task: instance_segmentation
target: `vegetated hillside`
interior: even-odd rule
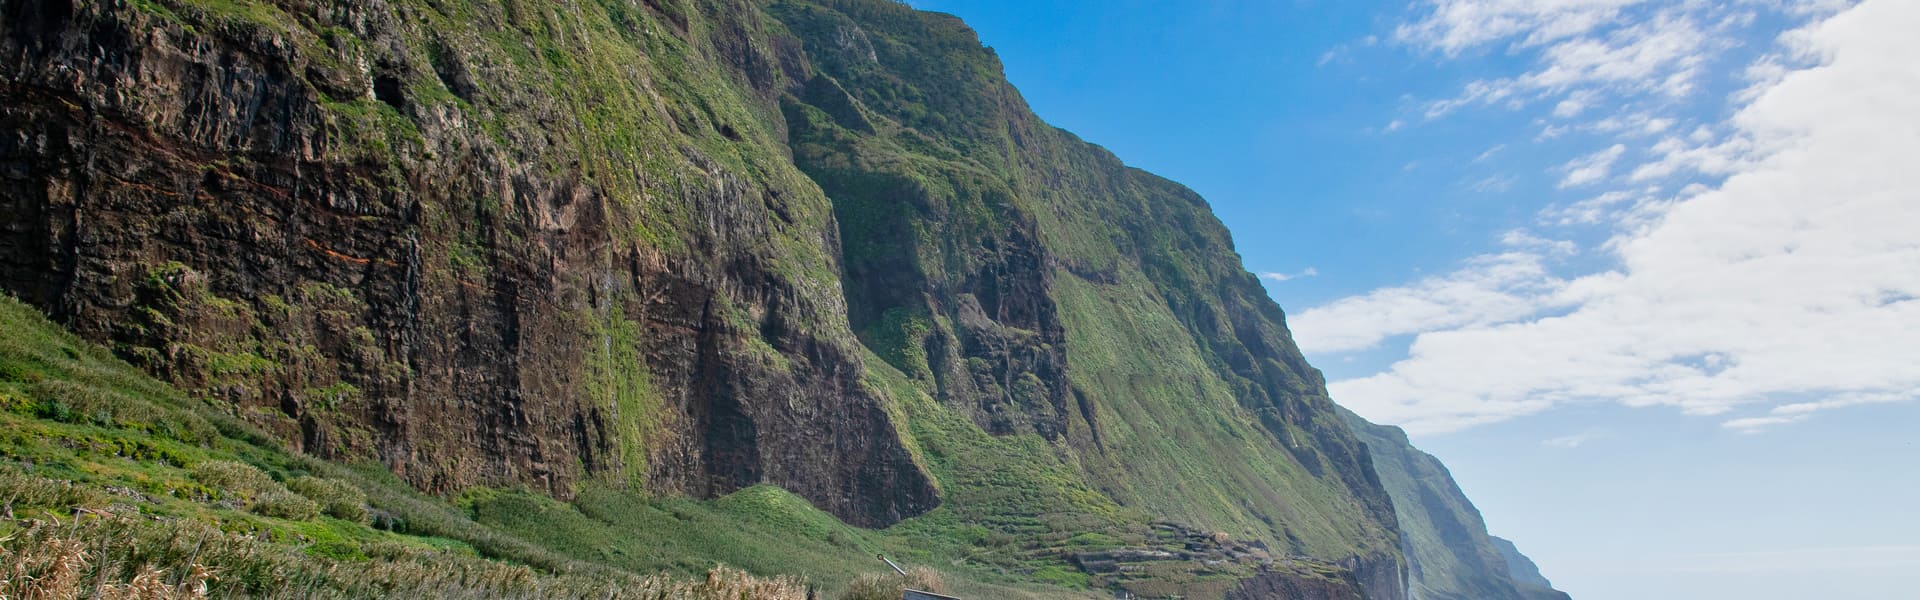
[[[100,348],[66,334],[31,307],[0,296],[0,426],[0,564],[0,597],[76,597],[102,586],[107,598],[279,596],[299,592],[317,597],[366,597],[407,594],[448,597],[605,597],[654,598],[664,594],[693,597],[694,586],[660,578],[646,579],[568,558],[468,521],[456,508],[422,497],[378,468],[357,470],[289,454],[261,431],[149,377]],[[765,597],[801,598],[805,590],[794,582],[766,582],[789,590]]]
[[[761,572],[852,571],[850,564],[759,550],[760,535],[716,528],[663,547],[643,532],[699,521],[694,497],[759,515],[758,503],[802,499],[838,519],[777,522],[821,534],[830,557],[889,542],[908,556],[945,559],[970,578],[1131,590],[1146,596],[1257,597],[1283,590],[1333,598],[1401,598],[1406,577],[1398,523],[1365,446],[1349,431],[1220,224],[1198,196],[1038,120],[1002,76],[998,61],[959,20],[885,0],[374,0],[138,0],[76,3],[0,0],[0,174],[0,284],[84,337],[312,457],[377,466],[431,496],[457,499],[474,519],[571,558],[641,570],[721,559]]]
[[[1410,568],[1410,590],[1413,600],[1535,600],[1566,599],[1566,594],[1554,590],[1533,564],[1508,541],[1489,535],[1480,513],[1465,496],[1440,460],[1412,446],[1405,432],[1397,427],[1376,425],[1343,408],[1339,410],[1371,450],[1374,464],[1394,503]]]
[[[0,433],[0,592],[7,598],[76,597],[102,586],[106,598],[270,597],[369,598],[401,597],[713,599],[755,598],[801,600],[811,588],[835,598],[857,574],[874,571],[876,552],[945,564],[956,557],[926,551],[916,538],[850,527],[777,487],[759,485],[706,501],[592,488],[568,505],[526,490],[474,488],[451,500],[422,495],[377,464],[341,465],[290,452],[277,439],[226,413],[226,405],[189,396],[50,323],[34,308],[0,295]],[[1081,598],[1056,587],[1041,592],[965,579],[950,579],[953,590],[984,598]],[[724,565],[765,573],[790,573],[793,577],[754,578]]]

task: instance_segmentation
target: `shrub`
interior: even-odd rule
[[[940,574],[932,569],[922,566],[908,568],[906,575],[869,573],[860,575],[853,580],[843,598],[845,600],[898,600],[906,589],[910,588],[921,591],[944,594],[948,591]]]
[[[305,476],[291,480],[287,484],[288,489],[319,504],[325,514],[341,519],[363,524],[369,523],[369,514],[365,492],[342,480]]]
[[[100,506],[108,501],[94,489],[78,485],[70,481],[50,479],[23,474],[7,469],[0,469],[0,513],[6,509],[32,507],[59,509]]]
[[[851,581],[847,590],[842,597],[843,600],[898,600],[902,595],[902,589],[894,584],[899,576],[868,573],[856,577]]]
[[[244,499],[251,499],[273,491],[284,491],[284,488],[274,481],[265,473],[250,465],[234,461],[220,460],[211,460],[195,465],[192,469],[192,475],[196,480],[217,492],[223,497],[232,497]]]
[[[251,511],[262,516],[303,521],[312,519],[320,515],[320,505],[306,497],[283,490],[273,490],[263,494],[247,508]]]

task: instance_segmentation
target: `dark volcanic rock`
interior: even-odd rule
[[[1333,577],[1303,577],[1290,574],[1262,573],[1242,582],[1224,596],[1225,600],[1364,600],[1368,598],[1362,591],[1360,584],[1351,578]]]
[[[850,522],[879,526],[929,510],[937,502],[927,476],[911,461],[875,396],[861,385],[861,355],[845,326],[837,287],[791,264],[826,271],[836,250],[831,227],[775,240],[794,213],[826,216],[825,198],[796,174],[758,176],[708,157],[694,138],[661,121],[660,180],[619,185],[575,153],[598,138],[554,119],[568,106],[475,40],[431,28],[432,18],[410,5],[284,3],[267,23],[254,16],[185,11],[198,25],[120,3],[0,1],[0,212],[0,283],[84,335],[111,342],[122,355],[188,387],[227,401],[309,452],[333,458],[376,458],[425,490],[446,491],[477,484],[527,483],[565,497],[583,477],[633,482],[658,491],[710,495],[765,481],[794,490]],[[634,234],[648,210],[684,214],[677,247],[664,251]]]

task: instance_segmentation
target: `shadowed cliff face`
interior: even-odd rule
[[[0,211],[0,284],[126,358],[277,432],[304,451],[339,460],[378,460],[419,488],[444,494],[477,485],[528,485],[564,498],[588,483],[707,497],[763,482],[784,486],[850,523],[881,527],[963,498],[952,512],[1023,535],[1071,537],[1086,523],[1144,530],[1147,517],[1166,518],[1340,566],[1346,586],[1377,600],[1405,596],[1399,525],[1367,448],[1343,423],[1256,279],[1243,269],[1227,232],[1198,196],[1038,120],[1002,76],[998,61],[959,20],[879,0],[575,2],[389,0],[358,3],[171,0],[99,3],[0,1]],[[1268,574],[1250,581],[1239,598],[1324,584]]]

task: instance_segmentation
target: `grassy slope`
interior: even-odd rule
[[[407,553],[439,553],[440,559],[455,562],[485,556],[538,567],[548,572],[598,573],[597,569],[472,523],[452,507],[419,496],[387,477],[365,475],[355,470],[291,455],[257,431],[152,379],[98,347],[67,334],[31,308],[7,297],[0,302],[0,391],[0,501],[13,511],[4,528],[18,531],[37,518],[74,519],[87,510],[102,511],[128,520],[118,528],[129,537],[169,534],[214,539],[229,533],[267,544],[215,566],[224,570],[217,591],[261,593],[289,586],[351,587],[328,573],[332,566]],[[276,518],[245,509],[245,492],[207,483],[190,470],[215,461],[246,462],[281,482],[304,474],[345,480],[365,491],[387,528],[325,516],[309,519]],[[261,566],[291,567],[288,573],[263,572]],[[191,523],[199,528],[175,528],[175,523]]]
[[[874,552],[946,566],[953,589],[988,597],[1071,597],[1066,589],[1037,594],[1022,587],[976,581],[1019,578],[982,569],[953,570],[955,543],[926,539],[928,529],[904,526],[880,533],[848,527],[783,490],[763,485],[709,501],[648,497],[612,490],[586,490],[572,505],[522,491],[477,489],[453,500],[420,496],[377,467],[351,467],[294,455],[243,423],[146,376],[97,346],[76,339],[11,297],[0,300],[0,409],[0,503],[12,507],[16,518],[0,521],[0,540],[42,519],[72,520],[91,510],[112,514],[86,520],[110,519],[89,542],[118,537],[149,540],[131,559],[180,568],[201,539],[238,548],[227,554],[200,552],[200,561],[220,568],[214,592],[255,594],[310,587],[350,596],[372,594],[344,572],[379,573],[384,580],[431,590],[465,574],[489,574],[504,583],[492,593],[512,594],[522,582],[561,596],[566,589],[590,596],[612,588],[644,590],[639,573],[669,571],[691,577],[721,562],[765,574],[801,574],[830,591],[875,568]],[[221,460],[245,462],[281,481],[314,475],[348,482],[364,492],[380,526],[326,516],[300,520],[263,516],[238,503],[239,495],[195,479],[194,467]]]

